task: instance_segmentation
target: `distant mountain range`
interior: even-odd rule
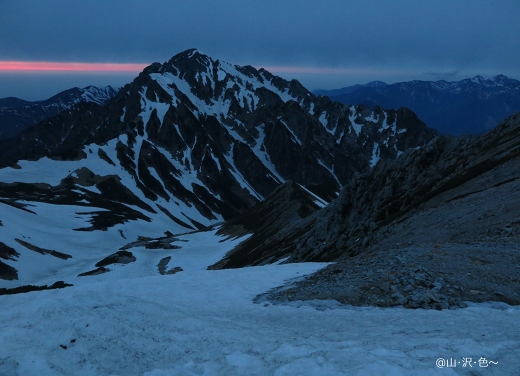
[[[346,104],[363,104],[370,108],[377,106],[396,109],[404,106],[412,110],[430,127],[435,129],[444,134],[460,135],[465,133],[476,134],[482,133],[493,128],[506,117],[520,110],[520,81],[501,75],[488,79],[478,76],[456,82],[438,81],[418,81],[402,82],[389,85],[377,80],[364,85],[356,85],[334,90],[316,90],[312,92],[317,95],[324,95],[335,101]]]
[[[53,116],[65,110],[69,109],[76,104],[82,102],[90,102],[103,105],[109,100],[114,97],[118,89],[110,86],[99,87],[93,86],[88,86],[84,88],[74,88],[63,91],[55,95],[48,99],[40,101],[27,101],[14,97],[0,98],[0,139],[10,138],[15,136],[25,129],[34,125],[40,121]]]

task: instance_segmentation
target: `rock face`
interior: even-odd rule
[[[325,201],[301,186],[293,182],[288,182],[278,188],[264,201],[231,220],[226,222],[216,234],[232,237],[239,237],[249,234],[253,234],[238,245],[223,259],[207,269],[236,268],[246,266],[267,264],[278,260],[280,256],[275,248],[272,252],[264,252],[263,243],[272,236],[295,221],[309,216],[327,205]]]
[[[435,136],[410,110],[385,111],[379,107],[371,111],[362,106],[345,106],[325,98],[317,98],[296,81],[286,81],[262,69],[236,66],[215,60],[195,50],[189,50],[175,56],[164,64],[154,63],[143,71],[131,84],[127,85],[105,106],[89,103],[82,103],[24,132],[16,139],[0,142],[0,164],[11,181],[10,185],[0,184],[0,195],[13,200],[19,199],[22,187],[16,180],[16,173],[23,174],[27,160],[52,160],[50,175],[62,174],[54,185],[24,186],[25,194],[36,200],[96,205],[110,211],[96,213],[88,230],[105,229],[127,219],[149,220],[155,213],[161,212],[169,216],[173,222],[188,229],[201,228],[215,222],[230,219],[267,197],[275,188],[289,180],[319,191],[326,186],[329,198],[356,173],[369,171],[379,159],[394,159],[408,149],[422,146]],[[73,170],[60,172],[61,161],[77,161]]]
[[[363,104],[371,108],[377,105],[386,108],[398,108],[404,106],[411,109],[429,126],[445,134],[460,135],[465,133],[479,134],[489,130],[495,126],[506,117],[511,115],[520,110],[520,81],[501,75],[486,79],[480,76],[455,82],[439,81],[418,81],[404,82],[388,85],[382,82],[374,82],[364,85],[357,85],[340,89],[327,91],[321,90],[313,92],[317,95],[325,95],[336,101],[347,104]]]
[[[12,97],[0,99],[0,139],[4,139],[17,136],[25,129],[32,126],[45,119],[54,116],[60,112],[70,109],[77,103],[88,102],[103,105],[116,95],[118,89],[109,86],[101,87],[89,86],[84,88],[73,88],[62,92],[46,100],[31,102]]]
[[[372,245],[382,241],[394,225],[428,209],[443,207],[447,210],[460,200],[473,196],[490,194],[487,206],[479,202],[475,212],[471,212],[472,219],[462,225],[432,226],[429,232],[421,232],[422,238],[431,238],[433,242],[439,242],[440,238],[473,240],[484,235],[494,235],[489,226],[497,226],[503,230],[500,234],[517,234],[520,210],[509,215],[496,217],[495,222],[484,221],[493,212],[503,212],[507,199],[512,208],[520,204],[516,195],[489,193],[499,189],[505,189],[515,184],[520,177],[519,161],[520,153],[520,113],[507,119],[494,130],[477,138],[457,138],[446,136],[436,137],[421,149],[408,151],[396,161],[381,161],[370,173],[356,176],[343,188],[338,199],[322,210],[283,229],[265,241],[261,247],[269,254],[275,249],[279,255],[290,256],[288,262],[309,261],[327,261],[336,259],[341,256],[354,256],[364,252]],[[457,210],[469,213],[467,205]],[[456,229],[457,234],[447,231]]]

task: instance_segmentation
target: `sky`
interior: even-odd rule
[[[379,80],[389,83],[412,80],[458,80],[480,74],[487,78],[501,73],[520,80],[520,23],[516,20],[520,10],[520,0],[491,0],[366,0],[362,1],[338,0],[311,1],[307,0],[195,0],[191,1],[169,0],[140,1],[96,0],[83,1],[67,0],[0,0],[0,97],[15,96],[28,100],[44,99],[73,86],[108,85],[121,86],[131,81],[143,67],[154,62],[164,62],[176,54],[189,48],[197,48],[212,57],[236,64],[263,67],[286,79],[296,78],[309,89],[332,89]],[[66,63],[53,70],[44,69],[44,63]],[[87,64],[115,64],[105,70]],[[72,70],[70,63],[75,63],[78,69]]]

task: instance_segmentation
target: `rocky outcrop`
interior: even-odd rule
[[[7,264],[0,260],[0,279],[9,280],[18,280],[18,271],[14,267]],[[15,249],[7,245],[0,241],[0,258],[7,260],[15,261],[20,255]]]
[[[169,256],[161,259],[158,265],[157,264],[159,274],[164,275],[171,275],[183,271],[183,270],[180,266],[173,267],[168,270],[167,269],[168,264],[171,260],[171,256]]]
[[[93,276],[102,274],[112,271],[108,268],[106,266],[114,264],[126,264],[137,261],[131,252],[122,250],[117,252],[106,257],[94,265],[98,268],[85,272],[78,274],[78,277],[87,276]]]
[[[97,267],[104,267],[111,264],[126,264],[137,261],[136,260],[136,259],[131,252],[125,251],[120,251],[108,256],[94,265]]]
[[[313,228],[300,239],[293,260],[325,259],[337,252],[355,255],[384,235],[379,231],[384,227],[429,205],[448,205],[453,201],[492,187],[514,181],[519,172],[514,167],[513,160],[517,160],[520,155],[520,113],[506,120],[491,132],[474,139],[468,137],[464,138],[438,137],[419,150],[411,150],[394,162],[383,161],[369,174],[358,176],[345,186],[338,201],[310,221],[315,221]],[[493,170],[504,171],[505,166],[510,166],[507,174],[499,174],[499,180],[491,181],[485,174]]]
[[[520,155],[520,113],[507,119],[494,130],[477,138],[458,138],[443,136],[434,139],[421,149],[408,151],[395,161],[381,161],[369,174],[357,175],[343,188],[338,199],[322,210],[304,219],[295,222],[270,237],[255,251],[260,255],[276,252],[290,255],[288,262],[311,261],[328,261],[347,256],[353,257],[367,250],[383,241],[393,226],[431,207],[449,207],[459,200],[501,187],[506,189],[506,184],[514,184],[520,177],[520,170],[517,166]],[[502,217],[505,223],[482,221],[492,212],[503,212],[504,196],[492,196],[488,201],[489,208],[479,205],[478,218],[456,227],[459,235],[453,233],[449,235],[451,239],[472,239],[468,234],[478,235],[489,234],[490,225],[510,229],[509,233],[514,233],[514,223],[520,223],[520,217],[512,213],[507,217]],[[447,235],[442,235],[439,227],[434,231],[433,224],[429,234],[424,232],[423,237],[437,243]],[[515,198],[511,205],[519,203]]]
[[[2,258],[5,260],[16,260],[16,258],[20,256],[18,252],[13,248],[9,246],[8,246],[2,242],[0,242],[0,258]]]
[[[13,288],[0,288],[0,295],[8,295],[24,293],[35,291],[39,291],[57,289],[73,286],[72,284],[67,284],[62,281],[58,281],[49,286],[47,285],[40,286],[30,285],[26,285]]]
[[[9,280],[17,280],[18,278],[18,274],[17,270],[13,267],[1,261],[0,262],[0,279]]]
[[[338,261],[295,286],[271,292],[268,296],[277,301],[317,299],[335,299],[346,304],[387,306],[402,305],[408,308],[440,309],[464,306],[464,301],[498,301],[510,304],[520,304],[520,271],[517,266],[520,259],[520,120],[520,113],[505,120],[495,130],[476,138],[438,137],[419,150],[410,150],[394,162],[382,161],[369,174],[357,176],[343,188],[339,198],[320,211],[298,221],[272,235],[261,247],[254,249],[259,255],[277,252],[291,255],[285,262],[314,261]]]
[[[13,239],[26,248],[41,254],[43,255],[48,254],[60,259],[65,260],[66,260],[72,257],[72,256],[53,250],[51,250],[39,247],[28,242],[17,238]]]
[[[287,257],[287,253],[275,248],[271,251],[265,251],[263,245],[269,238],[295,221],[307,217],[325,207],[328,203],[301,186],[293,182],[286,182],[262,202],[233,219],[224,223],[216,234],[223,235],[233,238],[251,234],[248,238],[238,245],[221,260],[207,269],[235,268],[248,266],[268,264]]]

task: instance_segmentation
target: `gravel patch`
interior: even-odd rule
[[[493,301],[516,305],[520,304],[520,248],[516,242],[505,240],[490,242],[456,243],[397,244],[392,248],[384,250],[378,248],[351,258],[347,258],[334,263],[303,280],[270,291],[258,297],[257,300],[268,300],[274,303],[321,299],[333,299],[343,304],[358,306],[376,306],[383,307],[402,306],[406,308],[442,309],[466,307],[466,302],[484,302]]]

